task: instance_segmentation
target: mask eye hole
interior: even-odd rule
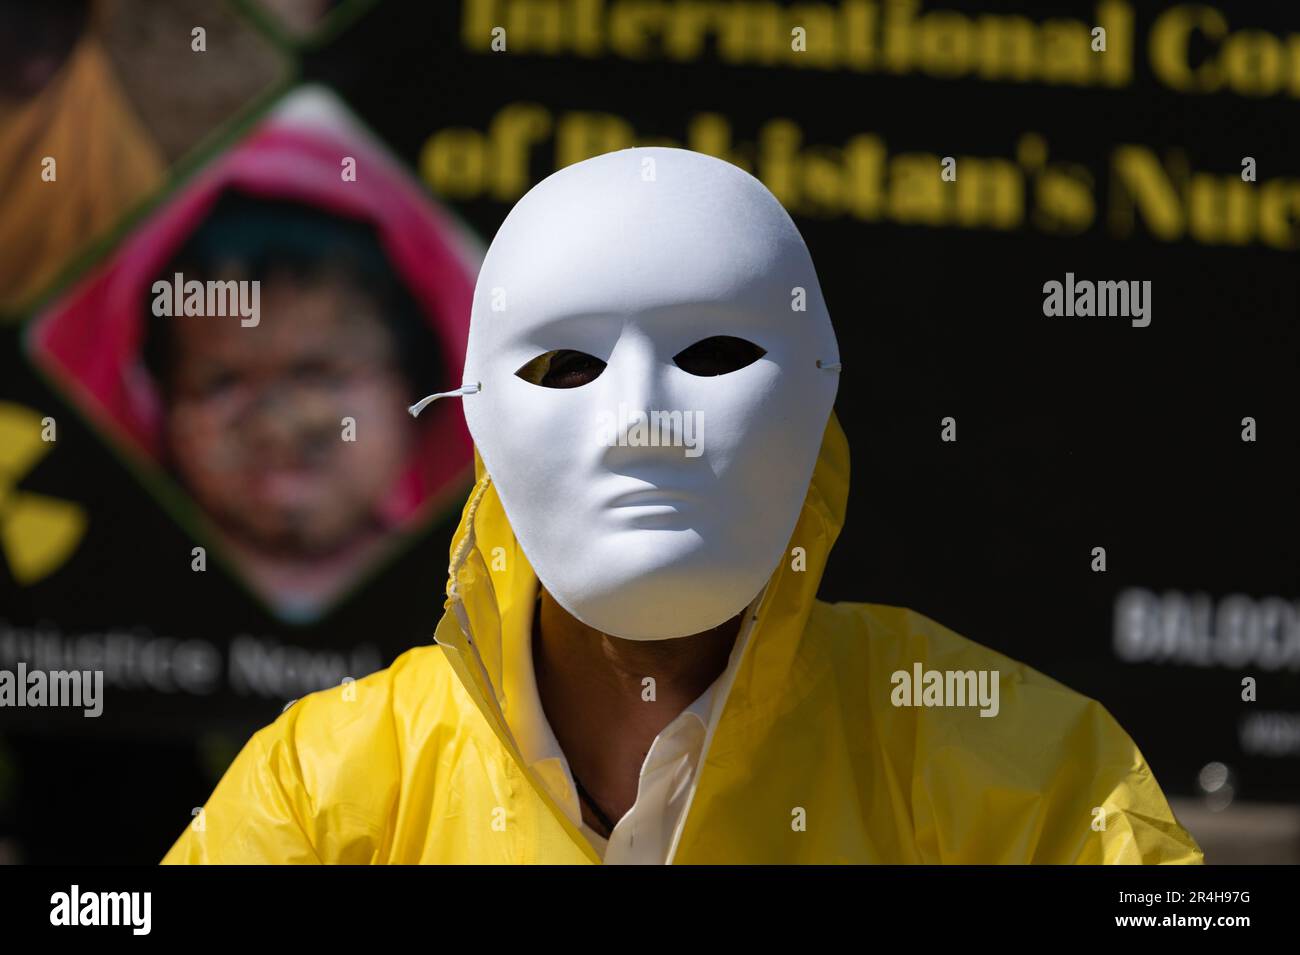
[[[674,356],[674,363],[684,371],[697,376],[718,376],[738,370],[755,362],[766,354],[766,350],[751,342],[731,336],[713,336],[695,343]]]
[[[606,367],[606,363],[589,354],[569,349],[559,349],[550,351],[537,356],[515,372],[517,376],[533,384],[551,388],[575,388],[588,383],[598,377]]]

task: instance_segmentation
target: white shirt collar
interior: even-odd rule
[[[582,824],[580,803],[567,760],[545,715],[537,687],[532,654],[532,613],[536,611],[536,580],[528,599],[532,612],[517,615],[514,624],[503,635],[503,682],[506,722],[515,738],[526,764],[536,771],[575,824],[587,831]],[[706,746],[710,739],[749,637],[751,605],[723,673],[694,701],[660,733],[661,737],[675,727],[680,728],[682,718],[699,720]]]

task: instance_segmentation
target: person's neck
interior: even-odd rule
[[[533,660],[540,701],[554,734],[579,782],[616,822],[634,803],[641,766],[656,736],[711,685],[727,666],[743,613],[716,628],[687,637],[664,640],[631,640],[612,636],[585,625],[562,608],[544,589],[533,626]]]

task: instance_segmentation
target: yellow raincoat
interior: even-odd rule
[[[844,520],[849,478],[848,441],[832,414],[791,545],[806,549],[806,570],[784,561],[771,578],[672,851],[674,863],[1201,863],[1201,850],[1176,820],[1138,748],[1101,705],[906,608],[867,604],[828,604],[815,598],[826,560]],[[254,736],[236,758],[204,808],[167,853],[164,863],[588,863],[600,858],[524,764],[503,719],[500,702],[502,626],[520,626],[519,614],[531,614],[535,577],[512,533],[493,485],[476,458],[478,478],[454,538],[446,610],[432,644],[409,650],[383,672],[303,698]],[[1000,670],[1000,710],[994,718],[980,717],[978,708],[894,706],[892,675],[920,662],[927,670]]]

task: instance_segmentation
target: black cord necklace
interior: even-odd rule
[[[585,802],[598,821],[604,828],[604,832],[598,834],[607,839],[611,835],[615,825],[610,816],[601,807],[585,788],[570,766],[570,772],[574,781],[580,799]],[[542,589],[539,585],[536,595],[532,625],[532,636],[535,646],[540,634],[540,611],[542,599]]]
[[[604,828],[604,832],[599,834],[607,840],[612,833],[615,824],[583,786],[580,781],[570,768],[577,791],[581,799],[586,802],[589,808]]]

